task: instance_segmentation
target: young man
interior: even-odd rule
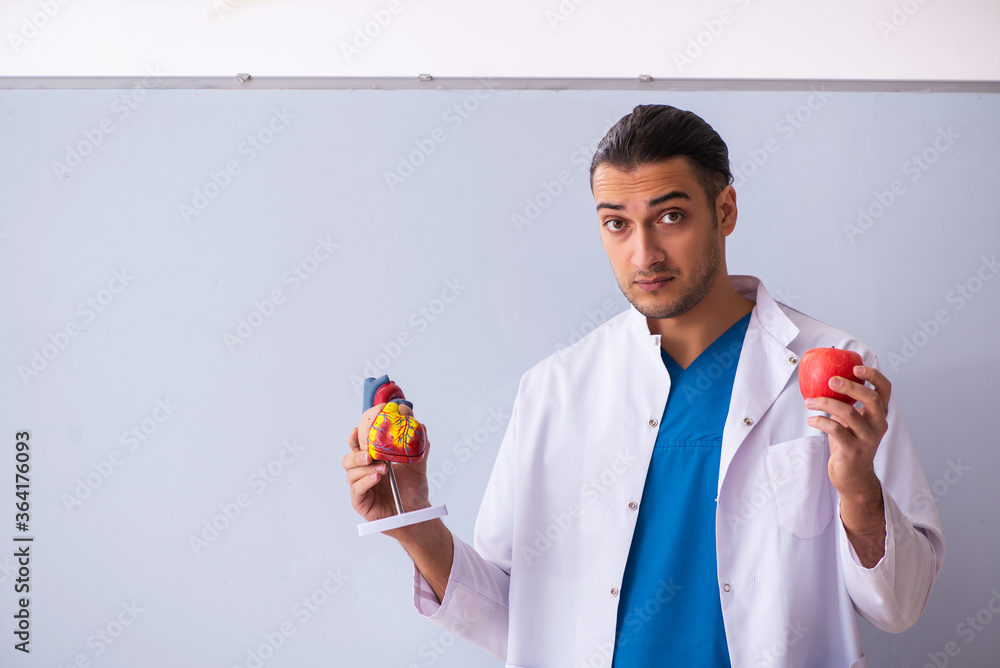
[[[591,182],[604,246],[621,289],[633,306],[570,348],[541,362],[524,375],[476,525],[474,548],[452,535],[439,520],[387,533],[403,544],[415,563],[415,604],[419,612],[519,667],[595,666],[865,666],[854,610],[880,629],[898,633],[912,625],[925,607],[946,551],[938,515],[888,382],[871,350],[851,336],[775,302],[757,278],[727,275],[725,241],[736,225],[737,209],[726,145],[714,130],[696,115],[664,105],[643,105],[619,121],[600,143],[591,165]],[[796,365],[806,349],[828,346],[856,350],[866,362],[854,371],[865,384],[834,378],[830,387],[860,402],[855,406],[825,398],[804,402],[797,387]],[[393,514],[383,463],[373,464],[358,443],[355,429],[344,463],[355,509],[369,521]],[[396,469],[406,508],[430,506],[423,464]]]

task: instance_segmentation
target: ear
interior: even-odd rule
[[[716,213],[719,223],[719,229],[723,236],[729,236],[735,228],[737,216],[736,191],[732,185],[727,185],[719,194],[716,200]]]

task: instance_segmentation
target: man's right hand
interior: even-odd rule
[[[355,428],[349,436],[348,443],[351,451],[342,460],[347,476],[353,507],[367,522],[395,515],[396,511],[388,476],[389,461],[372,461],[366,444],[359,443],[359,429]],[[444,600],[454,557],[453,537],[440,518],[408,526],[382,532],[400,542],[424,577],[439,601]],[[425,456],[420,462],[394,465],[394,472],[405,512],[430,507],[428,482],[426,472],[430,442],[428,438]],[[366,429],[372,421],[363,417],[361,427]],[[400,413],[409,412],[409,407],[401,404]],[[368,410],[381,410],[382,404]]]
[[[368,522],[395,515],[396,511],[389,481],[387,467],[393,465],[389,462],[373,460],[368,450],[367,443],[362,444],[359,440],[359,431],[356,427],[349,436],[348,443],[351,451],[343,459],[343,466],[346,472],[354,509]],[[402,463],[394,466],[394,472],[403,506],[404,512],[430,507],[428,482],[426,472],[430,444],[428,439],[427,450],[422,460],[415,463]],[[382,532],[402,542],[411,538],[417,525]],[[406,415],[413,414],[408,406],[400,405],[400,413]],[[379,404],[365,412],[377,414],[384,404]],[[371,425],[371,420],[362,418],[361,425]]]

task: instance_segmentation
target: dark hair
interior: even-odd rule
[[[590,169],[590,185],[593,190],[593,178],[596,167],[602,163],[629,172],[643,165],[662,161],[679,156],[686,157],[691,163],[698,181],[708,198],[709,206],[713,207],[718,194],[733,181],[726,144],[715,130],[696,114],[667,105],[639,105],[629,114],[623,117],[610,129],[597,147]]]

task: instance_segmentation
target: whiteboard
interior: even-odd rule
[[[522,372],[626,308],[600,244],[587,173],[593,150],[609,126],[639,103],[666,103],[697,112],[728,142],[737,179],[739,223],[727,246],[730,273],[759,275],[779,300],[858,336],[876,350],[887,369],[942,516],[949,554],[927,610],[914,629],[890,636],[861,623],[869,666],[923,665],[948,647],[952,666],[991,666],[1000,656],[1000,634],[983,621],[1000,584],[1000,457],[994,424],[1000,356],[994,341],[1000,318],[998,167],[1000,94],[984,92],[717,91],[501,90],[484,81],[463,90],[0,89],[0,136],[4,213],[0,228],[0,499],[0,608],[6,612],[0,663],[13,666],[496,666],[502,663],[418,616],[411,607],[412,566],[399,546],[383,535],[359,539],[340,460],[360,409],[360,378],[387,372],[400,384],[429,428],[432,502],[448,504],[447,526],[467,542]],[[30,655],[15,650],[17,538],[30,536]],[[18,432],[30,433],[30,522],[25,532],[15,528]],[[964,621],[981,613],[979,632]]]

